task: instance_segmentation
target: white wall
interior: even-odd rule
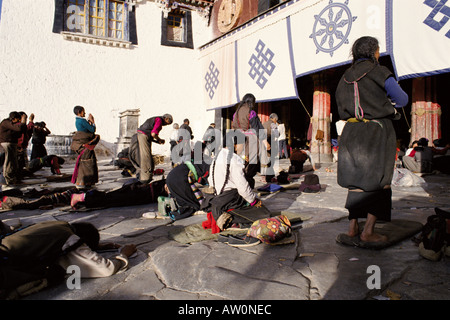
[[[130,49],[110,47],[64,40],[62,35],[53,33],[54,0],[3,0],[3,5],[0,26],[0,118],[6,118],[10,111],[23,111],[35,114],[35,121],[45,121],[52,134],[65,135],[75,131],[73,108],[76,104],[84,106],[87,112],[94,115],[97,126],[97,132],[104,141],[116,143],[119,133],[119,113],[127,109],[140,108],[140,124],[150,117],[170,112],[180,125],[185,117],[190,119],[195,138],[200,139],[210,122],[214,121],[214,111],[206,111],[202,104],[202,90],[203,86],[197,50],[181,48],[161,46],[161,10],[151,1],[141,1],[136,10],[138,45]],[[207,22],[196,13],[192,12],[194,48],[196,48],[211,40],[211,30],[207,26]],[[172,130],[171,126],[165,126],[161,133],[162,138],[168,139]],[[167,151],[169,147],[168,142],[165,146],[154,145],[154,152],[159,153]]]

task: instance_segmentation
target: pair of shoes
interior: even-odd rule
[[[246,236],[243,238],[242,238],[235,236],[229,236],[228,243],[228,245],[235,247],[248,247],[257,245],[262,242],[258,239],[253,237]]]

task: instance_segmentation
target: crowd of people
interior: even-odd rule
[[[58,173],[62,159],[54,155],[48,155],[45,145],[46,137],[51,133],[44,121],[39,122],[35,122],[33,113],[29,116],[24,112],[12,111],[7,118],[3,119],[0,124],[0,143],[1,147],[0,158],[0,183],[5,190],[5,186],[13,186],[21,183],[24,178],[31,175],[36,171],[45,166],[51,167],[53,172]],[[32,146],[30,158],[27,149],[31,141]]]
[[[76,132],[73,136],[71,148],[77,155],[72,178],[75,188],[31,200],[10,196],[1,198],[1,208],[7,210],[40,208],[45,206],[68,205],[75,209],[80,207],[99,208],[155,203],[161,197],[171,197],[177,205],[167,215],[173,220],[183,219],[201,210],[208,214],[203,226],[215,234],[233,226],[242,226],[243,221],[232,212],[248,208],[256,209],[264,207],[255,190],[255,177],[259,172],[266,183],[276,182],[275,162],[279,159],[290,159],[289,173],[296,174],[304,171],[304,163],[309,160],[314,171],[317,167],[309,150],[309,142],[292,139],[289,149],[285,126],[276,113],[271,114],[266,122],[262,123],[255,109],[256,97],[248,92],[236,106],[230,128],[224,138],[213,122],[209,125],[201,140],[194,144],[194,138],[189,119],[184,119],[182,125],[174,123],[171,113],[152,117],[143,122],[132,137],[130,146],[119,153],[117,163],[124,170],[121,174],[137,178],[112,191],[98,191],[95,186],[99,179],[95,149],[100,140],[94,118],[81,106],[74,106]],[[392,122],[398,120],[399,114],[396,110],[408,104],[408,97],[388,69],[378,63],[379,53],[378,41],[371,37],[363,37],[354,42],[352,50],[353,63],[340,79],[336,92],[337,107],[343,128],[339,129],[337,184],[349,190],[345,207],[349,213],[348,235],[369,242],[387,242],[386,236],[375,233],[374,227],[377,220],[390,221],[392,192],[390,188],[396,156],[396,136]],[[100,248],[98,232],[94,227],[60,222],[34,225],[3,239],[0,255],[7,258],[27,252],[22,258],[33,262],[49,242],[53,250],[46,264],[62,267],[75,263],[83,266],[82,277],[105,277],[125,269],[128,264],[128,257],[136,251],[136,246],[125,246],[115,260],[102,259],[96,251]],[[25,113],[12,112],[0,124],[0,143],[3,149],[3,185],[18,185],[23,178],[28,165],[38,158],[40,163],[51,167],[53,173],[60,173],[59,167],[64,160],[56,156],[48,156],[45,147],[45,139],[50,132],[44,122],[34,123],[34,115],[30,114],[29,123]],[[436,139],[430,148],[427,140],[423,138],[411,144],[411,149],[401,155],[402,164],[411,171],[419,173],[438,170],[448,174],[449,162],[449,144]],[[173,129],[169,140],[172,169],[166,178],[154,180],[155,166],[152,150],[152,143],[164,145],[166,141],[160,137],[161,129],[171,124]],[[7,290],[42,276],[43,269],[31,274],[23,268],[23,260],[18,264],[12,261],[0,270],[0,290]],[[33,244],[24,240],[33,232],[41,234],[54,232],[53,240],[44,239]],[[26,152],[29,140],[34,146],[29,160]],[[358,219],[366,219],[364,230],[359,230]],[[56,267],[52,276],[59,274]],[[11,245],[19,241],[21,246]],[[116,243],[105,246],[117,247]]]

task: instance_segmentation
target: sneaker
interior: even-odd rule
[[[261,241],[258,239],[253,237],[245,236],[244,238],[240,238],[235,236],[229,236],[228,243],[230,246],[237,247],[248,247],[258,245]]]

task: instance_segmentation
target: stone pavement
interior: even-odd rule
[[[285,301],[300,300],[371,300],[375,299],[428,300],[450,300],[450,257],[437,262],[428,261],[418,255],[418,249],[410,238],[384,250],[371,250],[341,245],[335,242],[336,235],[347,230],[347,212],[344,208],[347,191],[336,184],[336,163],[323,163],[316,172],[324,190],[315,194],[301,193],[296,189],[261,196],[265,205],[273,212],[290,211],[308,217],[292,235],[293,243],[281,245],[260,244],[252,247],[238,248],[213,240],[208,240],[186,244],[175,241],[168,235],[176,227],[202,223],[206,218],[205,213],[172,223],[170,219],[144,219],[141,214],[157,210],[157,204],[124,207],[73,213],[57,208],[49,210],[20,210],[0,213],[0,220],[9,221],[19,218],[24,225],[45,220],[86,221],[91,222],[99,228],[102,240],[124,244],[133,243],[138,246],[138,254],[130,260],[130,267],[127,271],[108,278],[81,280],[81,289],[68,289],[65,283],[28,296],[26,300],[150,300],[204,301],[209,300]],[[427,183],[419,187],[394,187],[392,219],[407,219],[425,223],[427,217],[433,214],[436,206],[446,210],[450,209],[450,175],[436,174],[423,177]],[[101,190],[109,190],[120,186],[129,179],[121,176],[120,171],[110,164],[110,159],[99,160],[100,183],[96,187]],[[42,179],[34,179],[23,190],[65,186],[71,183],[49,183]],[[380,289],[368,287],[368,279],[373,273],[367,269],[371,265],[379,266]],[[65,174],[73,171],[73,165],[67,163],[62,170]],[[157,167],[169,172],[171,166],[167,162]],[[288,160],[280,160],[280,168],[288,169]],[[43,176],[51,175],[47,168],[36,173]],[[258,175],[257,187],[263,185]]]

